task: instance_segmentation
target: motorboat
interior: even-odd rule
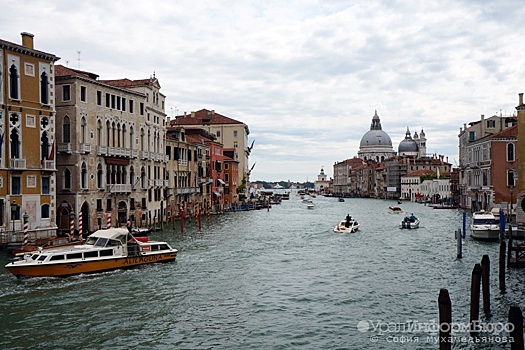
[[[343,220],[333,229],[334,232],[339,233],[354,233],[359,230],[360,225],[357,221],[350,216],[349,215]]]
[[[409,215],[411,216],[406,216],[401,222],[399,226],[400,229],[417,229],[419,226],[420,222],[418,218],[413,214]]]
[[[489,241],[494,241],[499,239],[501,227],[500,226],[500,219],[491,212],[482,210],[473,213],[472,220],[472,224],[470,225],[471,233],[471,237],[476,240]]]
[[[308,209],[314,209],[315,207],[315,206],[312,200],[308,200],[306,203],[307,210]]]
[[[42,249],[47,249],[60,247],[77,245],[83,243],[77,239],[73,240],[67,236],[59,236],[57,237],[52,237],[45,239],[39,239],[32,241],[26,243],[28,244],[18,244],[15,246],[8,246],[7,251],[14,256],[18,256],[22,255]]]
[[[152,241],[147,237],[135,237],[125,228],[110,228],[103,230],[98,230],[88,236],[84,244],[50,249],[42,249],[25,255],[19,259],[8,263],[5,267],[15,276],[19,278],[28,277],[64,277],[81,274],[94,273],[134,267],[141,265],[160,262],[170,262],[175,260],[178,251],[165,242]]]
[[[395,214],[403,213],[403,210],[398,206],[390,206],[389,208],[389,212]]]
[[[132,235],[136,237],[148,236],[153,230],[152,228],[142,227],[144,228],[132,228],[131,231]]]
[[[344,202],[345,201],[343,197],[339,197],[338,200],[340,202]]]

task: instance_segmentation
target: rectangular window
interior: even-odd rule
[[[134,198],[130,198],[130,209],[133,210],[135,209],[135,200]]]
[[[66,255],[67,259],[81,259],[82,257],[82,253],[71,253]]]
[[[80,101],[83,102],[87,102],[87,88],[85,86],[81,86],[80,89]]]
[[[26,181],[28,189],[29,188],[36,188],[36,176],[34,175],[27,175]]]
[[[142,102],[140,102],[139,107],[139,111],[140,115],[144,115],[144,103]]]
[[[122,97],[118,96],[116,98],[116,109],[119,110],[121,109],[121,98]]]
[[[98,106],[102,106],[102,91],[99,91],[98,89],[97,94],[97,104]]]
[[[42,194],[50,194],[50,178],[48,177],[43,177],[41,178],[42,186]]]
[[[112,94],[111,95],[111,108],[114,109],[115,109],[116,105],[116,96]]]
[[[129,111],[130,113],[134,113],[134,101],[130,99],[129,102]]]
[[[219,130],[216,132],[216,136],[219,137],[221,136],[221,134]]]
[[[109,211],[113,210],[112,209],[112,203],[111,199],[107,199],[107,206],[106,210]]]
[[[111,104],[110,105],[111,101],[111,95],[108,93],[106,93],[106,107],[109,108]]]
[[[21,194],[21,180],[20,176],[13,176],[12,179],[11,194]]]
[[[127,102],[125,97],[122,97],[122,111],[126,111],[126,102]]]
[[[102,203],[102,199],[97,199],[96,204],[97,202],[97,205],[96,210],[99,211],[103,211]]]
[[[69,101],[71,100],[71,96],[70,85],[63,85],[62,88],[62,101]]]
[[[236,137],[238,136],[238,131],[236,130],[233,131],[233,136]]]
[[[470,131],[469,134],[469,141],[475,141],[475,133],[474,131]]]

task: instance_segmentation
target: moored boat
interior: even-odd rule
[[[496,217],[493,213],[482,210],[473,213],[472,219],[472,223],[470,227],[471,231],[471,237],[476,240],[489,241],[494,241],[499,239],[501,227],[500,226],[500,219]]]
[[[101,272],[134,267],[140,265],[159,262],[169,262],[175,260],[178,251],[165,242],[150,241],[147,237],[135,238],[124,228],[112,228],[104,230],[99,230],[88,236],[85,244],[44,250],[43,249],[24,255],[20,260],[16,260],[4,266],[17,278],[28,277],[65,277],[73,275]]]
[[[16,246],[8,247],[7,251],[13,255],[13,256],[17,256],[21,254],[25,254],[42,249],[47,249],[60,247],[78,245],[83,243],[78,240],[71,240],[69,237],[65,236],[63,237],[53,237],[45,239],[41,239],[29,242],[25,245],[24,244],[20,244]]]

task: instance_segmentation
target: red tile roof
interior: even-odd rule
[[[88,79],[95,80],[99,77],[96,74],[84,71],[74,69],[66,67],[62,65],[56,65],[55,68],[55,75],[56,77],[67,76],[77,76],[82,77]]]
[[[431,170],[418,170],[410,173],[404,176],[410,177],[421,176],[429,174],[431,175],[435,175],[437,173]]]
[[[489,136],[488,138],[492,139],[495,138],[517,138],[518,134],[518,127],[517,125],[508,128],[500,132]]]
[[[241,122],[236,120],[206,109],[200,109],[202,110],[185,115],[176,116],[175,119],[170,121],[170,125],[206,125],[229,124],[244,124]]]

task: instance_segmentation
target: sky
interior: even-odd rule
[[[97,74],[103,79],[144,79],[156,74],[166,98],[166,114],[171,117],[205,108],[242,122],[249,126],[249,143],[255,142],[248,164],[254,167],[249,180],[311,182],[316,180],[322,167],[327,177],[333,177],[333,164],[357,156],[361,139],[368,130],[376,110],[384,130],[390,136],[395,152],[408,127],[412,134],[424,130],[427,140],[427,154],[444,155],[453,166],[458,166],[458,135],[463,125],[493,115],[514,116],[519,92],[525,92],[525,56],[523,52],[525,7],[520,0],[483,0],[367,1],[313,0],[262,1],[238,0],[215,1],[183,0],[39,1],[35,0],[15,1],[0,0],[0,39],[21,44],[20,32],[34,33],[35,49],[51,53],[61,58],[57,63]]]

